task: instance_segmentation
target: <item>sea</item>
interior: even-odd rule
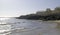
[[[14,18],[2,17],[4,18],[0,18],[0,35],[60,35],[60,27],[59,23],[51,22],[38,20],[32,20],[22,19],[18,19]]]

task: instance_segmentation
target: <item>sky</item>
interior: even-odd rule
[[[34,13],[38,12],[36,11],[45,10],[47,8],[55,9],[53,8],[58,7],[60,6],[60,0],[0,0],[0,17],[17,17],[23,15]]]

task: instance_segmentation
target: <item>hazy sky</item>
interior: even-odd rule
[[[51,8],[52,9],[58,6],[60,6],[60,0],[0,0],[0,17],[10,17],[8,16],[13,17],[18,16],[26,14],[35,13],[37,11],[41,10],[45,10],[47,8]]]

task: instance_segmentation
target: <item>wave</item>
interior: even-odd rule
[[[0,35],[6,35],[11,33],[10,30],[0,30]]]

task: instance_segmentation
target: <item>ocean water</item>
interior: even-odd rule
[[[50,22],[37,20],[31,20],[21,19],[9,18],[0,18],[0,35],[60,35],[60,27],[58,23]]]

